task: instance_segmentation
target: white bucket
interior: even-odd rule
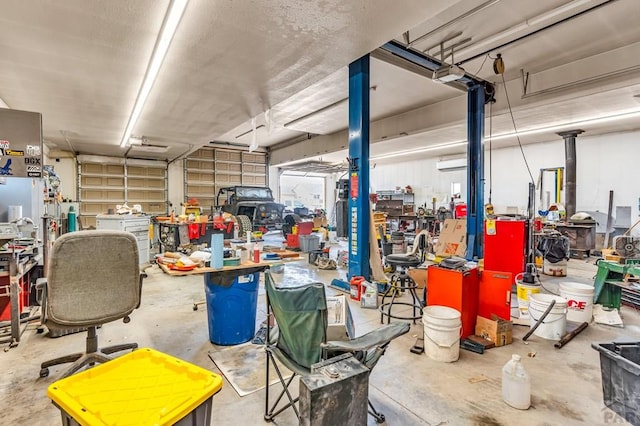
[[[567,300],[567,321],[584,322],[591,322],[593,310],[594,287],[590,285],[573,282],[563,282],[559,284],[560,295]]]
[[[461,315],[459,311],[449,307],[433,305],[425,307],[423,311],[423,323],[425,352],[430,359],[441,362],[453,362],[459,359],[459,353],[460,339],[462,330]]]
[[[556,276],[563,277],[567,275],[567,260],[562,260],[556,263],[553,263],[544,258],[543,265],[543,274],[552,276]]]
[[[559,340],[565,335],[566,329],[566,322],[567,302],[563,297],[539,293],[530,295],[529,312],[530,316],[531,328],[542,316],[549,306],[552,300],[556,301],[554,306],[543,321],[534,332],[535,335],[542,338],[552,340]]]
[[[521,319],[529,319],[529,300],[531,295],[540,293],[540,285],[536,284],[529,284],[522,282],[516,275],[516,292],[518,305],[519,317]]]

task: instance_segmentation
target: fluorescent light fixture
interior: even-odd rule
[[[493,141],[519,136],[524,136],[538,134],[548,132],[554,132],[567,129],[568,127],[572,128],[597,124],[602,124],[615,121],[633,118],[640,117],[640,110],[635,110],[631,111],[607,116],[588,119],[545,127],[538,128],[516,132],[512,132],[495,135],[491,138]]]
[[[472,52],[479,50],[502,40],[508,37],[528,29],[533,26],[544,24],[560,15],[574,10],[586,4],[590,3],[591,0],[573,0],[561,6],[530,18],[503,31],[487,37],[457,51],[456,54],[460,58]]]
[[[120,144],[121,147],[125,147],[141,113],[167,52],[188,2],[188,0],[172,0],[169,6],[166,14],[147,69],[132,111]]]
[[[397,157],[402,156],[415,154],[432,151],[454,147],[463,146],[467,144],[466,140],[462,141],[457,141],[449,143],[439,145],[435,145],[416,149],[394,152],[395,153],[384,154],[370,157],[370,160],[377,160]]]

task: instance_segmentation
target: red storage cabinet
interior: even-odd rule
[[[10,321],[11,319],[10,282],[10,279],[8,275],[0,276],[0,321]],[[21,314],[25,308],[29,306],[29,293],[30,289],[29,274],[28,272],[20,277],[19,281],[18,308],[19,315]]]
[[[513,279],[513,275],[508,272],[502,272],[483,270],[480,275],[479,294],[478,315],[486,318],[491,319],[494,314],[505,320],[509,320],[511,316],[511,295]]]
[[[443,268],[436,265],[432,265],[428,267],[427,280],[427,305],[435,305],[446,306],[461,311],[462,333],[461,337],[465,337],[474,334],[476,318],[478,313],[479,280],[477,268],[464,271]]]
[[[528,226],[528,222],[524,220],[485,220],[484,247],[484,270],[507,272],[513,274],[512,284],[515,283],[515,279],[516,275],[524,271],[525,266]]]

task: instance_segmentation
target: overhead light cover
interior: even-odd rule
[[[172,0],[170,4],[164,20],[146,72],[127,125],[120,144],[121,147],[125,147],[141,113],[153,85],[157,77],[159,71],[178,26],[187,4],[189,0]]]

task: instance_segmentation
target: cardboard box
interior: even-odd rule
[[[355,337],[354,324],[348,302],[345,295],[340,295],[336,296],[327,296],[326,300],[327,304],[328,316],[327,341],[333,341],[337,340],[342,341],[347,341]]]
[[[313,226],[314,228],[318,228],[327,226],[327,218],[325,217],[314,217],[313,220]]]
[[[512,322],[510,321],[504,320],[494,315],[492,319],[490,319],[480,316],[477,317],[475,329],[475,335],[481,337],[494,343],[496,347],[506,345],[512,343]]]
[[[427,268],[412,268],[408,270],[408,275],[413,279],[417,286],[417,288],[422,289],[426,287],[427,279]]]
[[[441,257],[458,256],[463,257],[466,252],[466,219],[446,219],[435,246],[435,255]]]

